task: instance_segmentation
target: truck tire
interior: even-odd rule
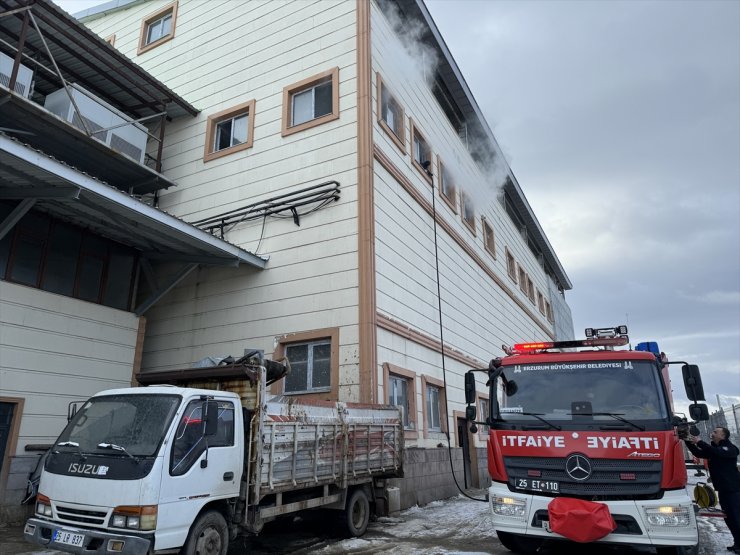
[[[506,532],[498,531],[496,533],[501,544],[512,552],[520,554],[532,554],[536,553],[543,543],[544,540],[533,538],[529,538]]]
[[[190,529],[187,540],[181,553],[184,555],[226,555],[229,542],[229,534],[227,525],[223,516],[218,511],[209,511],[200,515]]]
[[[345,528],[350,537],[358,537],[364,534],[368,526],[370,515],[370,504],[366,493],[364,489],[360,488],[353,491],[347,501],[342,520]]]

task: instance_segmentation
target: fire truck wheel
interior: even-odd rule
[[[350,537],[361,537],[365,532],[369,523],[370,513],[370,504],[366,492],[361,488],[353,491],[348,499],[343,516],[343,523]]]
[[[535,538],[528,538],[506,532],[496,531],[498,538],[502,545],[512,552],[520,554],[532,554],[536,553],[543,543],[543,541]]]
[[[191,528],[185,545],[181,553],[184,555],[225,555],[227,551],[229,534],[227,525],[223,516],[218,511],[208,511],[199,516]]]

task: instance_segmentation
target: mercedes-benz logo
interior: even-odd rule
[[[577,481],[583,481],[587,479],[591,476],[592,470],[590,460],[584,455],[577,453],[572,455],[566,460],[565,467],[567,474],[573,479]]]

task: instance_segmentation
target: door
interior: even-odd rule
[[[469,488],[474,487],[472,473],[470,450],[470,442],[468,426],[466,420],[462,418],[457,418],[457,427],[458,447],[461,447],[463,459],[463,464],[465,484],[464,488]]]
[[[3,464],[5,458],[6,450],[9,441],[15,404],[4,402],[0,402],[0,476],[2,476]]]

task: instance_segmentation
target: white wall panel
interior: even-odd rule
[[[269,219],[242,223],[226,233],[226,240],[271,257],[266,270],[260,272],[244,269],[202,269],[184,281],[146,314],[149,322],[143,364],[146,369],[184,366],[207,355],[239,354],[247,347],[261,348],[271,354],[275,335],[321,328],[340,327],[342,367],[348,376],[341,385],[342,396],[357,397],[357,334],[347,332],[358,325],[357,226],[357,140],[356,3],[339,0],[257,1],[179,0],[175,38],[137,57],[136,52],[141,19],[165,5],[167,1],[153,1],[89,21],[88,25],[102,37],[116,32],[116,46],[202,111],[199,115],[168,122],[164,152],[163,171],[179,185],[160,196],[160,207],[190,222],[333,179],[340,183],[342,197],[321,210],[301,218],[300,228],[289,219]],[[335,67],[339,68],[339,119],[282,138],[283,88]],[[255,98],[254,145],[246,151],[203,162],[207,116]]]
[[[85,399],[99,391],[116,387],[128,387],[131,381],[139,319],[131,313],[50,293],[0,280],[0,397],[12,397],[25,399],[16,454],[22,454],[25,445],[31,443],[51,443],[65,425],[68,403]]]

